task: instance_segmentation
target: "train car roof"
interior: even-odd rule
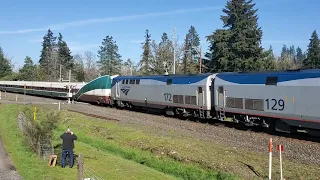
[[[205,73],[201,74],[177,74],[161,75],[148,75],[144,76],[146,75],[129,76],[119,76],[114,79],[152,79],[167,78],[165,79],[170,78],[179,78],[184,77],[182,78],[187,77],[206,77],[214,74],[211,73]]]
[[[294,70],[285,70],[275,71],[253,72],[226,72],[220,73],[216,75],[217,77],[230,82],[241,84],[265,84],[267,79],[268,78],[272,78],[276,79],[277,82],[281,82],[295,80],[311,78],[319,78],[320,76],[320,69],[298,69]]]

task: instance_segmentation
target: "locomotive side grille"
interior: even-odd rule
[[[183,95],[173,95],[173,103],[177,103],[184,104],[184,100]]]
[[[261,99],[245,99],[245,109],[253,110],[264,111],[264,101]]]
[[[186,94],[185,99],[185,104],[190,104],[197,105],[197,101],[196,96],[187,96]]]
[[[226,100],[226,107],[233,108],[238,108],[243,109],[243,98],[239,98],[227,97]]]

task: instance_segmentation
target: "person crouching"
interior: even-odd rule
[[[72,168],[73,166],[74,156],[73,152],[74,146],[74,140],[77,140],[77,136],[68,128],[66,132],[61,135],[60,138],[63,140],[62,145],[62,157],[61,164],[62,168],[65,168],[66,158],[67,155],[69,155],[69,167]]]

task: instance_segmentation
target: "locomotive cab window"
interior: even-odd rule
[[[221,93],[223,93],[224,89],[223,90],[223,86],[219,86],[218,88],[218,92]]]
[[[202,87],[198,87],[198,93],[202,93],[203,91],[202,92]]]
[[[265,86],[266,85],[277,85],[278,79],[278,77],[276,76],[270,76],[266,78]]]
[[[171,85],[172,83],[172,79],[167,79],[167,85]]]

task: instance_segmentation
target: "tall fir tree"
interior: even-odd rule
[[[21,80],[30,81],[36,81],[37,79],[37,68],[32,59],[30,58],[32,57],[26,56],[25,60],[24,61],[24,66],[20,69],[19,70],[20,76],[19,76]]]
[[[186,62],[184,62],[185,67],[185,72],[188,73],[194,73],[198,72],[199,66],[200,65],[196,62],[199,62],[199,58],[200,40],[199,35],[196,30],[194,26],[190,26],[189,31],[188,29],[187,37],[185,40],[186,45],[185,46],[186,49],[185,49],[184,53],[186,53],[184,61],[188,61]]]
[[[3,51],[1,47],[0,48],[0,78],[10,75],[12,73],[12,69],[10,61],[6,58]]]
[[[101,76],[102,75],[111,75],[120,74],[122,62],[121,56],[118,52],[118,46],[116,45],[116,41],[114,41],[112,36],[107,36],[105,37],[107,38],[103,39],[102,46],[99,46],[98,54],[99,60],[97,62],[100,67]]]
[[[170,69],[168,68],[172,67],[173,63],[173,46],[172,41],[169,40],[167,33],[163,32],[165,33],[162,34],[161,41],[158,46],[158,50],[156,54],[156,58],[152,59],[157,62],[153,62],[154,64],[158,64],[159,65],[158,68],[154,68],[154,73],[157,74],[162,74],[166,72],[170,73]],[[164,67],[160,65],[165,65],[165,67]]]
[[[55,68],[57,64],[57,50],[56,37],[55,37],[53,32],[49,29],[48,28],[47,34],[43,37],[42,48],[39,62],[41,74],[46,77],[42,77],[41,79],[52,80],[56,80],[57,76],[56,68]]]
[[[40,66],[45,67],[49,65],[50,58],[52,55],[52,54],[56,47],[56,37],[55,37],[53,32],[49,29],[48,28],[47,34],[43,37],[42,48],[39,62]]]
[[[216,65],[217,67],[221,67],[223,71],[247,71],[260,69],[263,64],[262,61],[264,60],[263,55],[263,48],[261,47],[262,31],[260,27],[258,27],[258,16],[256,15],[257,11],[254,7],[256,5],[250,0],[232,0],[228,1],[226,6],[222,11],[226,14],[221,16],[221,20],[223,21],[223,27],[227,29],[220,30],[222,29],[217,30],[214,34],[219,33],[218,35],[212,35],[213,40],[211,40],[211,50],[216,50],[214,55],[210,56],[216,59],[210,59],[216,63],[222,63],[222,65]],[[223,54],[228,51],[228,54]]]
[[[63,39],[63,37],[61,33],[59,33],[58,40],[58,45],[57,43],[58,49],[58,55],[59,61],[57,62],[63,66],[65,70],[69,70],[74,68],[74,60],[70,50],[67,44]]]
[[[308,46],[307,52],[307,56],[303,63],[304,68],[320,68],[320,48],[319,39],[316,30],[314,30],[311,36],[310,42]]]
[[[142,42],[142,46],[143,52],[141,56],[142,59],[140,60],[139,64],[141,68],[141,73],[145,75],[149,75],[151,73],[151,69],[150,67],[152,55],[151,50],[151,33],[150,35],[148,28],[145,33],[145,40],[143,44]]]
[[[302,63],[304,61],[305,57],[305,55],[300,47],[297,47],[296,52],[296,58],[295,58],[297,61],[297,63]]]
[[[208,59],[206,65],[208,68],[208,72],[218,72],[227,71],[231,71],[234,69],[229,65],[230,63],[230,59],[229,55],[230,47],[228,46],[228,42],[231,37],[231,31],[229,30],[219,29],[211,36],[207,36],[207,42],[208,40],[210,44],[209,47],[209,52],[206,53],[205,57]]]

